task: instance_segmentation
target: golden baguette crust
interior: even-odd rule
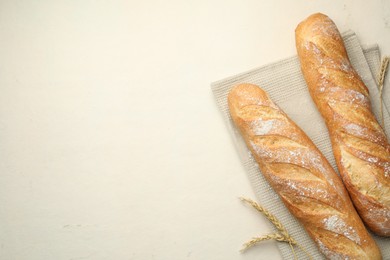
[[[265,91],[254,85],[248,84],[242,84],[233,88],[228,95],[228,102],[230,113],[234,123],[241,133],[247,145],[258,164],[263,174],[289,210],[301,223],[311,237],[316,243],[320,251],[329,259],[381,259],[381,254],[375,242],[368,233],[356,212],[340,179],[325,158],[306,135],[278,106],[274,104]]]
[[[385,134],[371,110],[369,98],[369,91],[357,73],[351,65],[341,36],[334,22],[325,15],[318,13],[310,16],[298,25],[296,32],[296,45],[302,71],[308,86],[311,95],[327,125],[335,157],[340,174],[355,206],[366,225],[376,234],[384,236],[390,236],[390,147]]]

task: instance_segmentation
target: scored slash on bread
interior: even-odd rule
[[[390,147],[383,129],[377,121],[371,109],[368,89],[350,63],[342,38],[334,22],[324,14],[317,13],[310,16],[298,25],[296,32],[296,45],[302,71],[310,93],[328,128],[334,154],[340,174],[355,206],[365,224],[375,233],[382,236],[390,236]]]
[[[315,242],[320,250],[327,258],[340,259],[381,259],[381,254],[375,242],[368,233],[353,206],[342,182],[328,162],[318,149],[302,130],[268,97],[267,93],[257,86],[250,84],[242,84],[233,88],[228,95],[229,110],[234,123],[239,130],[248,147],[259,166],[262,173],[289,210],[302,224],[306,231]]]

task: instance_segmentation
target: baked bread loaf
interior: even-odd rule
[[[296,45],[302,71],[311,95],[326,123],[332,144],[334,154],[340,174],[358,212],[365,223],[372,231],[379,235],[390,236],[390,147],[385,134],[371,110],[368,89],[351,65],[341,36],[334,22],[325,15],[319,13],[310,16],[296,27]]]
[[[241,133],[243,138],[259,166],[262,173],[289,210],[300,222],[317,245],[320,251],[329,259],[381,259],[381,254],[375,242],[369,234],[354,208],[342,182],[326,159],[301,129],[279,108],[272,101],[264,91],[255,85],[247,84],[242,84],[233,88],[228,95],[228,103],[231,116],[234,123]]]

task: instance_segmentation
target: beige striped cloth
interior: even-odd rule
[[[241,83],[252,83],[258,85],[268,92],[271,98],[304,130],[326,157],[335,169],[337,169],[333,155],[326,127],[310,96],[301,72],[298,58],[295,56],[211,83],[211,88],[218,106],[237,147],[238,153],[247,171],[247,175],[256,195],[257,202],[267,209],[279,219],[287,229],[290,235],[316,259],[324,259],[302,227],[288,211],[275,193],[265,180],[233,124],[228,111],[227,94],[234,85]],[[381,61],[379,48],[376,44],[362,48],[355,33],[350,30],[342,34],[351,62],[369,89],[373,110],[379,121],[380,115],[380,98],[376,79],[380,69]],[[383,104],[384,122],[387,133],[390,133],[390,81],[388,76],[385,80],[383,95],[384,106]],[[382,252],[383,259],[390,259],[390,239],[374,236]],[[286,243],[277,243],[283,259],[294,259],[290,246]],[[308,259],[307,255],[301,250],[295,249],[298,259]],[[254,234],[248,234],[248,238]],[[261,234],[260,230],[255,232]],[[245,179],[245,173],[242,174]],[[246,214],[238,212],[237,214]]]

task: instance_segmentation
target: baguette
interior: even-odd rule
[[[375,233],[382,236],[390,236],[390,147],[385,134],[371,110],[368,89],[350,63],[342,38],[334,22],[325,15],[318,13],[310,16],[298,25],[296,32],[296,45],[302,71],[312,98],[326,122],[331,141],[334,154],[339,171],[345,185],[358,212],[366,225]]]
[[[301,223],[309,235],[315,242],[321,252],[329,259],[381,259],[381,254],[375,242],[369,234],[354,208],[346,190],[338,176],[325,158],[303,131],[279,108],[272,101],[264,91],[255,85],[247,84],[242,84],[233,88],[228,95],[228,103],[231,116],[234,123],[240,132],[264,176],[289,210]]]

